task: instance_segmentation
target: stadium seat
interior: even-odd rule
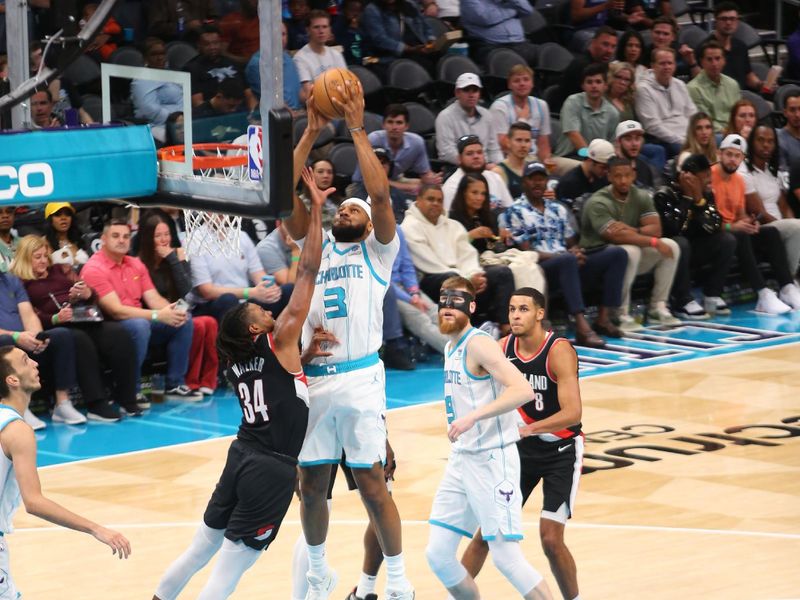
[[[365,67],[354,65],[348,67],[358,78],[362,85],[366,107],[371,110],[381,110],[385,103],[383,91],[383,83],[375,73]]]
[[[554,84],[570,64],[574,58],[573,54],[561,45],[556,43],[546,43],[539,46],[536,66],[537,80],[537,85],[540,89],[544,89],[549,85]]]
[[[773,99],[775,111],[780,113],[783,111],[785,98],[790,91],[800,91],[800,86],[795,84],[786,84],[779,87],[775,92]]]
[[[706,28],[710,27],[710,22],[707,22],[707,16],[713,14],[713,9],[709,8],[704,1],[673,0],[670,2],[672,14],[676,19],[687,14],[694,25],[698,25],[698,16],[700,25]]]
[[[710,33],[695,25],[684,25],[679,29],[678,40],[679,45],[686,44],[691,48],[695,49],[707,39]]]
[[[556,105],[561,96],[560,84],[554,84],[547,87],[541,94],[541,98],[547,103],[551,113],[557,115],[559,114],[560,107],[557,107]]]
[[[489,53],[486,60],[486,68],[487,74],[486,78],[488,86],[493,94],[499,93],[507,89],[507,80],[508,74],[512,67],[520,64],[527,66],[526,60],[516,52],[511,49],[505,48],[496,48]]]
[[[551,127],[550,142],[551,148],[555,148],[559,141],[562,136],[562,129],[561,124],[559,119],[554,117],[551,114],[551,121],[550,119]]]
[[[393,61],[389,66],[387,76],[386,96],[390,102],[402,102],[416,99],[425,94],[433,86],[433,80],[427,71],[418,63],[410,59],[401,58]]]
[[[756,115],[759,122],[770,116],[772,112],[772,108],[768,102],[760,95],[748,90],[741,90],[741,98],[749,100],[756,106]]]
[[[406,102],[405,105],[409,112],[409,131],[425,137],[433,135],[435,128],[435,114],[426,106],[420,103],[414,102]]]
[[[481,75],[483,71],[472,60],[465,56],[450,54],[442,57],[438,62],[436,66],[437,79],[436,84],[437,95],[441,106],[444,106],[454,96],[454,87],[456,79],[463,73],[469,72]]]
[[[352,143],[338,143],[331,148],[328,155],[328,159],[333,164],[335,176],[344,180],[349,183],[356,168],[357,164],[357,158],[355,148]]]
[[[779,52],[780,46],[785,46],[785,40],[774,37],[774,35],[761,35],[755,28],[740,19],[739,25],[733,37],[741,41],[750,49],[757,46],[761,48],[765,58],[770,65],[778,64]],[[774,54],[771,57],[768,49],[771,45]]]
[[[439,37],[444,34],[451,30],[444,22],[439,19],[434,17],[427,16],[424,17],[425,21],[431,29],[434,36]]]
[[[352,143],[352,136],[344,119],[338,119],[332,122],[334,133],[334,137],[332,141],[336,143]],[[383,117],[375,113],[368,111],[364,111],[364,128],[367,134],[382,129],[383,125]]]
[[[88,56],[81,54],[71,63],[67,67],[64,71],[62,77],[77,86],[84,86],[96,81],[100,78],[100,67],[96,61]]]
[[[102,99],[100,95],[88,94],[81,98],[81,108],[86,111],[93,120],[97,123],[103,123],[102,112]]]
[[[199,54],[193,45],[180,41],[174,41],[167,44],[167,63],[169,67],[174,70],[180,70],[193,58]]]
[[[144,67],[144,58],[141,52],[136,48],[132,46],[122,46],[113,52],[109,58],[109,62],[119,65],[138,67]]]
[[[320,133],[316,141],[313,146],[315,149],[323,146],[333,141],[335,134],[334,126],[332,124],[328,124]],[[307,126],[307,117],[303,116],[296,119],[293,125],[293,136],[295,145],[298,143],[304,132]]]

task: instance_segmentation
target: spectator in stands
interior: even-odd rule
[[[637,275],[654,272],[654,285],[651,293],[648,314],[650,321],[663,325],[674,325],[680,323],[670,312],[666,304],[680,256],[679,246],[673,239],[662,237],[661,223],[650,194],[634,187],[635,173],[628,159],[614,157],[609,162],[609,179],[611,184],[595,193],[583,207],[581,229],[581,242],[589,253],[610,244],[620,245],[629,256],[623,284],[623,301],[619,315],[620,327],[624,332],[636,330],[642,327],[629,313],[632,283]]]
[[[401,227],[398,227],[397,231],[400,244],[399,252],[394,264],[392,274],[392,284],[397,300],[397,305],[403,326],[437,352],[443,354],[447,339],[438,329],[438,301],[434,301],[420,289],[416,270]],[[422,190],[430,184],[422,184]]]
[[[283,63],[283,97],[285,105],[294,112],[305,110],[306,92],[301,84],[299,73],[292,57],[287,50],[287,42],[288,38],[286,23],[282,23]],[[260,59],[260,49],[252,55],[245,68],[245,78],[251,92],[256,98],[260,98],[261,94]]]
[[[240,0],[240,9],[226,14],[219,23],[219,27],[222,37],[223,55],[238,64],[245,65],[253,54],[260,50],[260,33],[258,11],[258,0]]]
[[[311,9],[308,0],[290,0],[288,4],[290,19],[286,21],[288,32],[288,49],[296,51],[308,43],[309,39],[308,32],[308,20]]]
[[[120,411],[106,397],[101,362],[111,370],[114,397],[121,408],[133,415],[141,414],[136,397],[136,379],[137,371],[135,357],[130,351],[131,340],[123,325],[112,321],[90,322],[76,320],[73,308],[95,303],[95,295],[92,289],[78,278],[74,270],[65,271],[52,265],[49,255],[50,248],[45,238],[29,234],[22,239],[11,271],[24,282],[26,292],[36,316],[44,329],[55,330],[57,339],[67,329],[73,339],[75,375],[88,411],[88,420],[112,422],[120,420]],[[54,422],[86,422],[68,401],[68,389],[56,389],[57,404],[54,413]]]
[[[425,183],[442,184],[441,173],[435,173],[431,170],[424,139],[419,135],[409,131],[410,117],[408,110],[403,104],[389,104],[384,110],[383,128],[369,134],[368,138],[372,146],[386,149],[389,158],[392,163],[392,170],[389,176],[390,187],[412,197],[416,197],[420,184]],[[354,183],[364,181],[358,164],[351,178]],[[415,177],[407,177],[412,173]]]
[[[787,192],[781,182],[779,174],[779,152],[776,130],[770,125],[763,124],[755,127],[751,132],[748,142],[748,152],[738,171],[745,180],[745,188],[746,210],[748,214],[757,215],[757,220],[765,227],[775,227],[779,231],[786,250],[789,269],[795,276],[800,262],[800,219],[794,218],[787,203],[786,196]]]
[[[498,227],[497,220],[491,209],[488,190],[488,184],[485,178],[479,174],[465,174],[459,183],[449,213],[449,217],[459,222],[466,229],[471,242],[480,254],[488,250],[500,252],[505,249],[510,238],[509,232]]]
[[[572,206],[582,197],[591,195],[608,185],[608,163],[615,155],[615,148],[609,141],[601,139],[595,139],[589,144],[586,158],[576,167],[560,179],[556,191],[556,198]]]
[[[757,121],[757,113],[755,105],[750,99],[742,98],[735,103],[731,109],[729,118],[725,130],[723,131],[724,135],[736,134],[740,135],[746,139],[748,139]]]
[[[490,321],[500,324],[502,331],[508,331],[508,302],[514,287],[513,275],[508,267],[492,267],[485,270],[480,266],[478,252],[472,244],[464,226],[443,214],[443,194],[437,185],[424,185],[413,206],[409,208],[401,227],[405,236],[415,267],[421,272],[420,287],[431,298],[438,297],[441,283],[453,274],[469,278],[476,287],[478,308],[476,315],[486,315]]]
[[[667,152],[667,159],[677,154],[685,140],[689,117],[697,111],[684,83],[673,76],[675,72],[675,51],[670,48],[653,50],[652,67],[638,85],[635,97],[638,116],[652,142],[661,144]]]
[[[312,162],[311,166],[316,185],[320,190],[326,190],[334,185],[334,177],[335,175],[333,163],[327,159],[319,159]],[[336,192],[327,197],[325,202],[322,207],[322,225],[325,232],[330,230],[339,205],[345,199]],[[303,188],[300,197],[308,208],[310,207],[311,201]]]
[[[510,206],[513,200],[502,178],[496,173],[491,170],[487,164],[481,140],[477,135],[467,134],[458,139],[457,144],[459,167],[445,182],[442,190],[444,197],[444,210],[449,211],[452,205],[454,196],[462,178],[466,174],[481,174],[488,183],[489,197],[492,210],[496,210]]]
[[[734,134],[726,137],[720,145],[719,163],[712,167],[712,186],[717,206],[723,220],[725,230],[732,232],[737,240],[737,257],[740,268],[751,286],[759,295],[755,310],[769,314],[781,314],[800,307],[800,291],[795,285],[779,230],[774,227],[762,227],[755,215],[748,215],[746,208],[746,185],[744,179],[737,171],[747,151],[747,142],[740,136]],[[779,295],[767,287],[763,276],[758,267],[757,255],[768,262],[780,287]]]
[[[226,79],[218,83],[216,91],[211,98],[196,106],[193,112],[193,117],[198,118],[218,116],[239,111],[244,108],[245,89],[241,81],[237,79]]]
[[[435,62],[431,57],[437,53],[433,44],[435,37],[430,27],[414,4],[407,0],[375,0],[365,6],[362,21],[362,27],[364,34],[364,54],[378,58],[377,68],[381,76],[390,62],[401,56],[411,58],[420,63],[428,72],[433,73]]]
[[[319,10],[312,10],[309,14],[308,23],[309,41],[293,57],[300,79],[304,94],[307,98],[315,78],[328,69],[337,67],[346,69],[346,64],[341,52],[334,48],[326,45],[331,36],[330,16],[327,12]]]
[[[555,155],[577,158],[581,149],[586,148],[591,140],[598,139],[612,140],[619,121],[619,111],[605,98],[606,84],[605,79],[606,65],[594,64],[585,67],[582,85],[583,92],[569,96],[561,109],[562,137],[556,146]]]
[[[670,184],[660,188],[654,195],[653,201],[660,216],[663,235],[672,238],[680,248],[680,256],[671,294],[675,314],[680,318],[692,320],[701,320],[709,318],[709,314],[727,315],[731,312],[721,295],[725,280],[732,266],[736,245],[736,238],[728,231],[722,231],[722,220],[716,208],[713,194],[710,188],[710,163],[703,154],[692,154],[685,159],[678,174]],[[703,287],[704,300],[702,307],[692,295],[690,267],[709,266],[709,272]]]
[[[660,182],[660,172],[653,168],[650,163],[642,158],[642,149],[644,145],[644,130],[640,123],[631,119],[619,124],[615,133],[617,155],[630,161],[636,173],[635,183],[637,187],[653,190]]]
[[[63,123],[60,117],[53,113],[54,106],[53,99],[50,89],[46,88],[34,93],[30,98],[31,115],[34,129],[41,128],[62,127]]]
[[[491,168],[503,158],[489,111],[478,104],[483,86],[478,75],[471,73],[463,73],[457,79],[455,85],[455,100],[437,115],[435,123],[437,152],[439,159],[452,164],[458,164],[460,152],[458,146],[459,139],[467,135],[476,135],[484,149]]]
[[[685,44],[678,44],[679,28],[677,21],[672,16],[662,16],[654,19],[651,32],[652,45],[648,52],[652,60],[652,52],[657,49],[666,49],[670,48],[675,51],[676,65],[675,76],[686,81],[697,75],[700,71],[700,66],[696,58],[694,49]]]
[[[107,318],[120,322],[128,332],[133,342],[137,368],[136,378],[138,390],[141,370],[150,345],[165,347],[167,356],[166,390],[165,397],[170,400],[198,401],[203,396],[191,390],[185,384],[192,333],[191,317],[187,312],[179,310],[156,291],[145,265],[137,258],[129,256],[131,231],[127,221],[112,220],[103,229],[101,250],[95,253],[84,267],[81,274],[86,283],[96,292],[99,304]]]
[[[519,54],[531,66],[535,65],[536,57],[536,46],[526,39],[521,19],[532,14],[533,9],[528,0],[461,0],[460,6],[461,14],[461,23],[469,41],[471,53],[480,64],[484,64],[489,53],[496,48],[510,48]]]
[[[210,99],[217,93],[219,84],[228,79],[238,80],[244,86],[243,73],[239,67],[229,59],[222,55],[222,44],[219,29],[214,24],[203,25],[199,33],[197,47],[199,54],[190,60],[183,69],[191,74],[192,102],[195,107]],[[254,96],[247,90],[248,106],[255,106]]]
[[[654,19],[664,15],[672,15],[671,2],[664,0],[624,0],[621,7],[618,5],[612,8],[610,15],[609,24],[617,29],[624,30],[633,28],[635,30],[649,29],[653,26]]]
[[[166,121],[170,114],[183,111],[183,88],[178,84],[171,82],[150,80],[135,78],[131,82],[131,98],[134,108],[134,116],[138,119],[143,119],[150,123],[154,137],[163,142],[166,136]],[[167,69],[166,52],[166,46],[160,38],[150,37],[144,41],[144,58],[146,67],[154,69]]]
[[[89,54],[99,62],[106,62],[118,47],[118,43],[122,42],[122,28],[113,16],[109,16],[106,21],[101,31],[92,40],[90,44],[86,46],[85,52]],[[90,2],[83,5],[81,23],[86,23],[93,15],[97,11],[98,3]]]
[[[18,238],[14,229],[14,225],[16,206],[0,206],[0,273],[7,273],[14,257],[18,243]]]
[[[708,39],[717,41],[725,51],[725,67],[723,72],[735,80],[742,90],[748,89],[759,93],[764,90],[770,93],[774,91],[774,87],[770,89],[765,89],[765,81],[761,80],[753,70],[750,61],[748,48],[746,44],[734,36],[739,26],[739,8],[734,2],[722,2],[714,5],[714,28]]]
[[[800,19],[798,19],[798,25],[794,32],[790,34],[786,40],[787,52],[787,60],[784,73],[783,74],[785,78],[795,80],[800,80]]]
[[[146,267],[157,292],[170,303],[185,299],[192,289],[191,269],[183,248],[174,246],[170,226],[170,217],[157,209],[148,212],[138,233],[139,257]],[[187,385],[191,390],[199,392],[204,395],[212,395],[217,386],[217,375],[219,368],[219,361],[216,349],[216,342],[218,327],[216,320],[209,316],[193,316],[192,321],[193,332],[189,356],[189,364],[185,379]]]
[[[523,172],[529,156],[532,143],[532,136],[531,127],[528,123],[520,121],[512,124],[509,129],[506,137],[507,154],[506,158],[491,170],[502,178],[512,198],[516,200],[522,193],[522,180]]]
[[[638,81],[647,71],[645,56],[645,43],[642,34],[633,29],[627,31],[620,37],[616,53],[616,62],[627,63],[633,67],[634,71],[634,82]]]
[[[202,31],[204,22],[210,18],[217,16],[213,10],[211,4],[208,0],[159,0],[146,3],[147,11],[148,35],[158,37],[164,40],[181,39],[197,32]]]
[[[780,151],[780,165],[782,169],[788,170],[793,160],[797,159],[800,155],[800,90],[791,90],[786,95],[784,99],[783,114],[786,120],[785,126],[778,130],[778,139]]]
[[[364,31],[361,25],[361,20],[363,16],[364,6],[364,0],[344,0],[341,5],[339,13],[333,22],[332,27],[333,35],[337,43],[343,47],[343,55],[348,65],[362,65],[364,56],[363,46],[364,42]]]
[[[597,29],[585,53],[576,56],[562,74],[559,83],[558,93],[554,103],[550,108],[554,110],[559,109],[568,96],[582,92],[583,75],[587,66],[597,63],[607,65],[613,60],[617,46],[617,34],[615,30],[606,26]]]
[[[562,289],[569,313],[575,317],[576,340],[579,345],[591,347],[604,347],[605,343],[594,331],[612,337],[621,337],[621,332],[611,321],[611,310],[620,307],[622,286],[627,260],[626,251],[614,246],[608,246],[593,254],[585,254],[579,244],[577,233],[573,230],[567,209],[559,202],[545,199],[548,180],[547,170],[542,163],[529,163],[525,169],[523,180],[524,195],[500,216],[499,223],[509,231],[517,247],[537,251],[539,264],[544,270],[550,290]],[[583,287],[595,286],[598,282],[602,284],[603,298],[593,329],[585,318]]]
[[[510,93],[495,100],[490,107],[490,111],[500,147],[507,155],[510,151],[508,136],[509,127],[518,122],[523,122],[529,125],[531,133],[530,159],[545,163],[551,160],[552,153],[550,139],[551,132],[550,111],[547,102],[531,95],[534,87],[533,70],[524,65],[515,65],[509,70],[507,82]]]
[[[277,220],[275,229],[256,245],[256,250],[265,271],[268,275],[273,276],[278,285],[295,284],[301,250],[291,237],[281,220]]]
[[[610,10],[618,8],[621,3],[610,0],[570,0],[570,7],[569,12],[570,24],[577,29],[584,29],[604,26],[608,19]]]
[[[741,99],[741,92],[737,82],[723,73],[725,62],[724,52],[720,44],[712,40],[704,43],[698,50],[699,59],[702,70],[687,86],[689,94],[698,110],[702,111],[711,116],[715,133],[721,134],[727,126],[733,106]]]
[[[635,120],[635,107],[634,103],[635,85],[635,72],[634,68],[631,64],[622,62],[614,62],[609,65],[607,75],[607,80],[606,97],[618,111],[620,121]]]
[[[707,159],[710,165],[716,164],[718,160],[718,153],[716,139],[713,130],[713,125],[710,116],[702,112],[698,112],[691,116],[687,130],[686,140],[676,161],[677,170],[679,170],[683,162],[689,155],[696,154],[701,154]]]
[[[71,204],[66,202],[49,203],[45,206],[44,215],[46,221],[44,231],[45,237],[53,253],[59,255],[58,264],[67,265],[77,269],[88,261],[89,257],[79,228],[74,218],[75,210]]]

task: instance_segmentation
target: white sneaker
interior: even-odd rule
[[[55,405],[52,415],[53,422],[64,423],[70,425],[74,425],[83,424],[87,421],[86,417],[73,406],[70,400],[65,401]]]
[[[31,409],[26,409],[23,416],[25,423],[29,425],[34,431],[38,431],[46,428],[46,423],[34,415],[30,410]]]
[[[720,296],[712,297],[708,296],[704,298],[704,310],[711,315],[730,315],[731,311],[726,302]]]
[[[779,295],[779,299],[794,310],[800,308],[800,289],[793,283],[787,284],[781,288]]]
[[[758,291],[758,301],[755,307],[756,312],[775,315],[782,314],[792,311],[792,307],[786,304],[778,298],[774,291],[768,288],[764,288]]]
[[[197,391],[198,391],[204,395],[205,395],[209,396],[214,394],[215,390],[209,387],[204,386],[200,386],[202,387],[199,387]]]
[[[309,585],[305,600],[327,600],[338,582],[338,575],[334,570],[329,568],[327,575],[321,579],[310,572],[307,573],[307,578]]]
[[[692,300],[676,311],[676,315],[683,319],[692,320],[704,320],[709,318],[709,315],[705,309],[695,300]]]
[[[670,326],[677,325],[681,323],[669,310],[664,302],[658,302],[655,306],[651,307],[648,313],[649,319],[655,324],[666,325]]]
[[[388,600],[414,600],[415,596],[415,592],[413,588],[403,591],[391,591],[387,589],[385,592],[385,598]]]
[[[632,332],[637,331],[643,329],[643,325],[627,314],[621,314],[618,316],[619,322],[619,328],[624,332]]]

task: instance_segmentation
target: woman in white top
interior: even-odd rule
[[[788,263],[791,271],[795,275],[800,261],[800,220],[793,217],[786,200],[786,177],[778,171],[779,159],[778,139],[774,127],[767,125],[757,125],[751,132],[748,142],[747,158],[740,166],[739,171],[745,182],[746,209],[749,214],[754,215],[763,226],[774,227],[779,230],[786,249]]]

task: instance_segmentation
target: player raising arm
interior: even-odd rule
[[[236,439],[231,445],[223,472],[209,502],[200,527],[190,547],[167,570],[157,588],[154,600],[174,600],[195,573],[199,570],[221,549],[220,556],[205,587],[198,596],[198,600],[222,600],[232,594],[241,577],[277,536],[283,518],[291,502],[297,476],[296,465],[308,422],[308,389],[302,369],[298,343],[314,291],[321,253],[321,206],[334,188],[320,192],[314,183],[310,169],[304,169],[303,177],[312,200],[309,232],[302,251],[293,293],[278,319],[273,321],[271,314],[256,304],[244,303],[230,310],[222,320],[217,345],[220,356],[226,363],[226,376],[237,394],[243,418]]]
[[[32,394],[41,388],[37,363],[22,350],[13,346],[2,346],[0,350],[0,452],[0,483],[0,536],[13,532],[12,519],[22,499],[28,513],[61,526],[93,535],[97,540],[109,546],[121,558],[127,558],[131,552],[130,542],[121,534],[106,528],[72,512],[43,495],[36,465],[36,441],[32,428],[20,417],[28,408]],[[4,539],[0,538],[0,573],[8,573],[8,577],[0,580],[0,598],[17,598],[19,594],[10,575],[9,556]]]
[[[548,586],[541,576],[525,559],[518,543],[522,538],[521,522],[520,465],[516,442],[521,438],[515,409],[533,398],[533,392],[521,373],[512,366],[491,337],[470,325],[470,316],[475,309],[475,289],[468,279],[452,276],[442,284],[439,302],[439,330],[450,338],[445,350],[445,408],[449,425],[448,436],[453,444],[442,481],[435,496],[429,522],[432,526],[426,556],[432,570],[456,600],[477,600],[480,596],[474,579],[457,560],[456,552],[462,536],[470,536],[480,525],[496,566],[525,600],[547,600],[551,598]]]

